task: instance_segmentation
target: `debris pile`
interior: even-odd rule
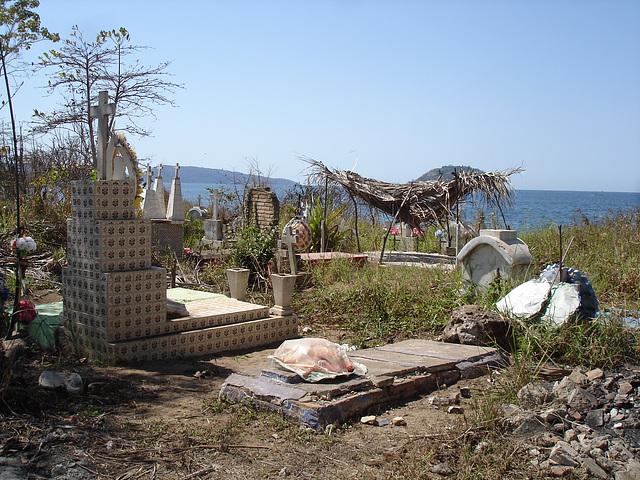
[[[557,382],[538,382],[525,385],[518,393],[519,405],[506,405],[502,407],[506,427],[517,436],[530,437],[532,444],[529,452],[532,464],[557,476],[564,476],[574,470],[578,473],[586,471],[589,475],[597,478],[623,480],[640,478],[640,462],[636,460],[640,453],[640,372],[627,370],[623,373],[607,374],[600,369],[585,372],[578,368]]]
[[[545,268],[537,278],[521,284],[510,292],[495,305],[498,311],[504,314],[524,318],[539,318],[556,325],[560,325],[573,318],[590,319],[595,317],[599,308],[599,304],[592,286],[588,279],[578,270],[565,267],[561,268],[556,264]]]

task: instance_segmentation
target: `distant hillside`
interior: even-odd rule
[[[468,166],[460,165],[447,165],[439,168],[435,168],[430,170],[415,180],[418,181],[429,181],[438,180],[438,179],[442,173],[441,181],[451,181],[453,178],[453,173],[454,169],[458,171],[462,170],[469,171],[480,174],[485,172],[481,170]]]
[[[179,172],[179,176],[182,183],[200,183],[221,184],[245,184],[249,178],[248,174],[221,169],[217,169],[191,166],[180,166]],[[294,181],[282,178],[269,178],[267,183],[272,186],[292,186],[296,184]],[[175,170],[172,166],[165,165],[163,168],[163,177],[167,183],[173,178]],[[153,168],[154,175],[158,169]]]

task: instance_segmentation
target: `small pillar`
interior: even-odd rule
[[[271,274],[270,277],[274,291],[274,301],[275,305],[270,309],[270,313],[279,316],[288,316],[293,314],[293,311],[290,305],[297,277],[297,275],[283,274]]]
[[[517,237],[517,231],[511,230],[500,230],[484,229],[480,231],[480,235],[469,242],[464,246],[457,256],[458,261],[463,267],[463,280],[483,288],[487,287],[497,278],[510,278],[520,281],[525,280],[534,260],[526,244]]]
[[[230,268],[226,270],[230,293],[230,297],[239,300],[244,300],[247,290],[250,271],[249,269],[241,268]]]

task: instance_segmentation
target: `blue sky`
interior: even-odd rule
[[[89,39],[101,29],[128,28],[134,44],[149,46],[139,60],[147,65],[170,59],[174,81],[186,87],[174,96],[178,108],[162,107],[145,125],[155,130],[153,138],[129,138],[139,156],[156,163],[190,165],[246,171],[251,163],[274,176],[302,180],[305,164],[296,157],[309,156],[335,168],[352,169],[364,176],[391,182],[408,182],[430,169],[448,164],[466,164],[488,171],[523,166],[525,173],[512,177],[515,188],[640,192],[640,2],[635,0],[471,1],[295,1],[135,0],[85,1],[43,0],[38,10],[44,25],[66,37],[76,23]],[[17,113],[25,121],[35,107],[44,111],[53,100],[46,97],[43,78],[31,78],[15,98]],[[42,44],[34,46],[35,53],[47,48]]]

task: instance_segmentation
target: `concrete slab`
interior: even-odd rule
[[[462,361],[484,356],[496,351],[495,349],[488,347],[439,342],[428,340],[413,339],[394,344],[390,344],[376,348],[382,351],[444,359],[456,361]]]
[[[304,382],[300,377],[277,366],[270,366],[260,370],[247,371],[240,375],[234,374],[226,380],[220,391],[220,396],[231,401],[252,403],[257,408],[270,411],[278,411],[316,429],[321,429],[330,424],[342,423],[357,415],[361,415],[373,406],[437,390],[440,386],[453,384],[464,375],[472,375],[497,365],[495,359],[499,357],[495,349],[483,347],[473,347],[422,340],[409,340],[395,344],[351,352],[349,356],[368,367],[367,375],[360,377],[340,377],[330,381],[313,383]],[[282,396],[278,393],[282,388]]]

